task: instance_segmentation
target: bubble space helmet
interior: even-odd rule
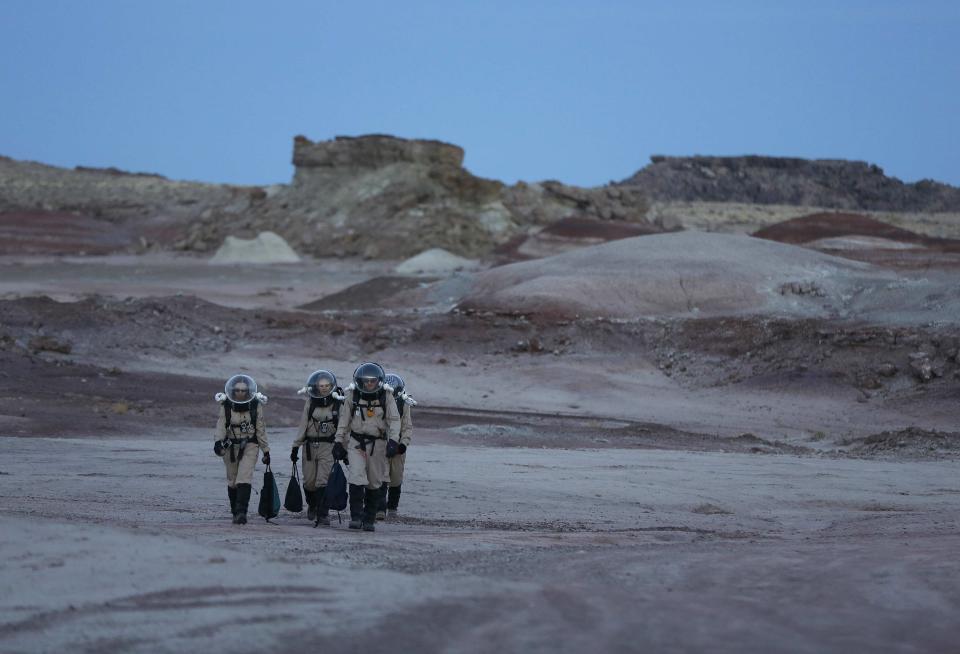
[[[394,389],[394,395],[399,396],[403,393],[405,385],[404,381],[400,375],[391,372],[386,374],[385,381],[389,385]]]
[[[373,395],[377,394],[384,384],[385,378],[385,373],[382,367],[375,363],[367,362],[360,365],[354,372],[354,383],[356,388],[365,396]]]
[[[242,374],[238,374],[231,377],[225,384],[225,393],[228,399],[235,404],[246,404],[256,397],[258,390],[256,382],[252,377]]]
[[[313,398],[322,399],[329,397],[337,387],[337,381],[335,375],[327,370],[321,369],[312,373],[309,377],[306,384],[308,395]]]

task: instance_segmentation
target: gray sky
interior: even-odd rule
[[[315,140],[370,133],[445,140],[465,147],[467,167],[476,174],[506,181],[554,179],[577,185],[596,185],[630,176],[654,154],[755,154],[868,160],[907,182],[930,178],[960,186],[960,2],[867,0],[782,2],[773,1],[567,1],[253,2],[241,0],[98,1],[0,0],[0,154],[64,166],[110,166],[203,181],[261,184],[290,181],[292,137],[301,133]]]

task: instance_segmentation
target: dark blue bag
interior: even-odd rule
[[[263,486],[261,490],[258,508],[258,514],[268,521],[278,515],[281,507],[281,501],[277,485],[273,474],[269,465],[267,465],[263,480]]]
[[[342,466],[339,462],[335,462],[332,467],[331,472],[328,478],[325,493],[325,500],[330,510],[341,511],[345,509],[348,503],[347,484],[347,480]]]
[[[283,506],[289,511],[296,513],[302,512],[303,508],[303,496],[301,490],[301,485],[296,465],[296,463],[293,463],[291,478],[288,484]]]

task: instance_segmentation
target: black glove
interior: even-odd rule
[[[222,441],[217,440],[214,444],[214,451],[217,456],[223,456],[225,453],[225,449]]]
[[[332,449],[332,454],[335,460],[340,461],[346,461],[348,457],[347,452],[343,445],[339,442],[335,442]]]
[[[293,447],[291,451],[290,458],[290,460],[294,463],[298,462],[299,457],[299,453],[298,455],[299,448],[297,447]]]
[[[266,465],[270,465],[270,461],[271,461],[269,452],[265,452],[263,455],[262,459],[262,463]]]
[[[402,455],[406,453],[407,447],[404,443],[399,443],[398,450],[398,454]]]
[[[399,445],[398,441],[392,439],[388,439],[386,446],[386,458],[392,458],[397,455]]]

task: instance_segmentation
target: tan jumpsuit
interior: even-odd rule
[[[397,487],[402,485],[406,453],[404,452],[389,459],[389,487]],[[411,415],[412,406],[408,404],[404,406],[403,413],[401,417],[401,424],[399,441],[407,447],[409,447],[412,437],[413,425]]]
[[[387,439],[399,440],[400,434],[400,420],[392,390],[384,389],[384,406],[380,405],[376,397],[371,400],[360,398],[357,405],[353,404],[354,388],[352,384],[346,391],[337,433],[337,439],[347,450],[349,463],[348,484],[365,486],[369,489],[379,490],[381,483],[389,481],[389,468],[385,450]]]
[[[220,413],[215,433],[215,440],[229,439],[222,457],[226,468],[228,487],[235,488],[239,484],[252,484],[253,473],[260,450],[265,453],[269,451],[264,418],[264,403],[260,402],[257,411],[257,425],[250,425],[251,416],[249,409],[245,411],[231,410],[230,423],[229,428],[226,424],[225,405],[221,403]]]
[[[332,450],[337,431],[337,425],[334,421],[333,412],[335,404],[332,400],[331,405],[326,407],[315,406],[310,413],[311,400],[309,397],[305,403],[296,437],[292,445],[294,447],[302,446],[301,459],[303,485],[306,490],[313,491],[321,487],[325,487],[334,461]]]

